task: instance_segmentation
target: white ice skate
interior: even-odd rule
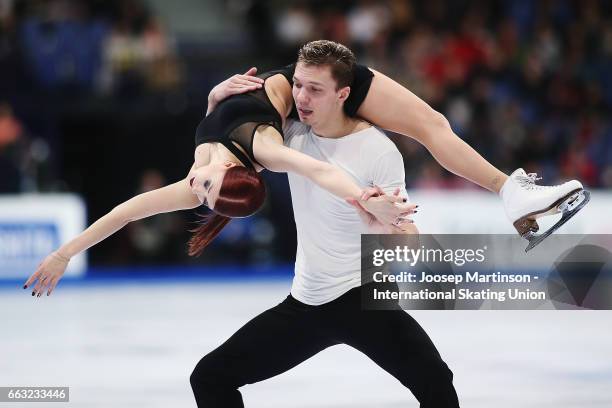
[[[507,216],[521,236],[530,242],[525,251],[526,253],[540,243],[565,223],[590,201],[590,193],[584,190],[582,184],[576,180],[572,180],[558,186],[541,186],[534,183],[539,179],[535,173],[526,174],[524,170],[521,168],[514,171],[502,187],[500,194],[502,198]],[[541,234],[537,234],[539,227],[537,223],[537,218],[555,214],[562,212],[562,218],[549,229]]]

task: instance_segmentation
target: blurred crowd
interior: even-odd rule
[[[324,38],[344,43],[355,51],[359,62],[389,75],[446,115],[457,134],[497,167],[509,172],[518,167],[540,174],[547,185],[575,177],[590,187],[612,189],[612,2],[601,0],[363,0],[359,1],[319,0],[285,2],[274,0],[227,1],[201,0],[207,4],[222,5],[235,36],[224,33],[201,42],[180,37],[155,10],[154,3],[143,0],[0,0],[0,194],[33,191],[75,191],[85,197],[93,221],[122,199],[179,178],[188,169],[195,127],[205,110],[206,93],[217,81],[256,64],[261,71],[294,62],[298,46],[310,40]],[[271,198],[259,217],[233,222],[216,245],[226,246],[246,261],[293,256],[295,234],[287,221],[291,216],[286,182],[269,175]],[[111,262],[173,262],[184,260],[183,246],[191,220],[169,216],[129,226],[113,249],[101,250]],[[408,188],[425,189],[477,188],[443,170],[418,143],[397,135],[390,135],[404,155]],[[138,162],[132,154],[145,145],[148,153]],[[123,180],[109,186],[108,179]],[[179,2],[172,7],[190,7]]]
[[[68,104],[79,105],[93,98],[105,95],[117,98],[158,90],[173,89],[180,85],[181,77],[173,42],[142,1],[134,0],[97,1],[61,0],[0,0],[0,167],[2,174],[0,193],[40,191],[74,190],[75,186],[67,185],[61,173],[60,162],[64,152],[64,142],[61,127],[64,112],[72,108]],[[112,106],[112,98],[105,105]]]
[[[2,88],[10,87],[21,90],[30,88],[43,89],[59,89],[65,92],[88,92],[92,90],[103,93],[115,92],[120,93],[125,89],[142,87],[161,88],[173,86],[179,82],[180,75],[174,52],[173,42],[143,2],[135,0],[94,1],[62,0],[0,0],[0,59],[3,67],[1,72],[4,78],[9,74],[13,81],[2,80]]]
[[[311,39],[325,38],[344,43],[356,51],[359,61],[389,75],[446,115],[456,132],[496,166],[508,171],[520,166],[543,175],[548,183],[575,178],[592,187],[612,187],[612,48],[612,2],[597,0],[507,0],[503,1],[457,0],[451,1],[363,0],[358,2],[310,1],[294,2],[276,12],[275,33],[278,46],[291,49]],[[418,147],[403,142],[409,186],[420,188],[456,188],[469,186],[464,181],[447,175]]]

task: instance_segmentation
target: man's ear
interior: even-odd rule
[[[339,93],[339,101],[341,102],[345,102],[348,98],[350,94],[350,86],[347,86],[342,88],[338,91]]]

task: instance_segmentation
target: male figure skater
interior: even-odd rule
[[[352,205],[326,192],[302,176],[289,175],[289,179],[298,238],[294,278],[290,294],[283,302],[252,319],[219,347],[200,360],[190,378],[198,407],[217,408],[244,407],[238,387],[272,377],[288,370],[330,346],[343,343],[360,350],[411,390],[423,408],[454,408],[459,406],[450,371],[428,336],[415,320],[399,307],[388,311],[369,311],[361,309],[360,286],[360,234],[382,226],[364,224]],[[402,156],[391,141],[382,133],[365,122],[345,115],[342,107],[349,95],[354,56],[345,46],[303,49],[294,76],[294,96],[301,123],[289,121],[285,127],[285,145],[341,167],[363,187],[377,185],[388,194],[394,194],[399,187],[402,196],[406,196]],[[398,220],[398,228],[389,227],[389,232],[416,231],[409,220]]]

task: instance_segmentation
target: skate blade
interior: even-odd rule
[[[557,206],[558,210],[563,213],[561,219],[554,225],[546,231],[540,234],[529,233],[523,238],[528,239],[529,243],[525,250],[526,253],[539,244],[563,225],[579,212],[590,200],[590,191],[582,190],[567,198],[567,199]]]
[[[539,226],[537,222],[537,219],[542,217],[556,214],[562,211],[561,207],[569,203],[573,203],[580,195],[583,189],[575,189],[557,200],[547,207],[540,210],[529,213],[514,222],[513,225],[521,237],[528,239],[539,231]]]
[[[524,218],[528,218],[536,220],[542,217],[556,214],[562,211],[561,206],[567,203],[572,202],[578,198],[584,190],[577,189],[572,191],[563,197],[558,200],[548,207],[544,209],[527,214]]]

